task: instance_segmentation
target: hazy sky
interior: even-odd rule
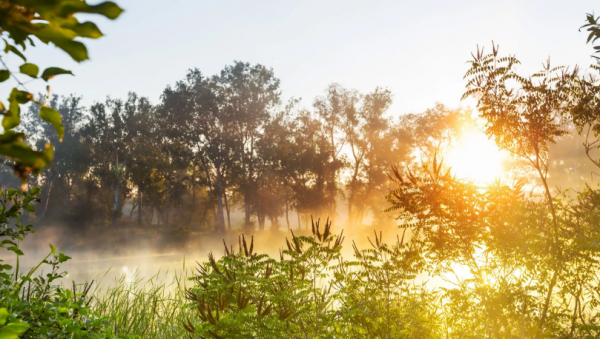
[[[366,93],[377,86],[388,87],[394,94],[393,114],[424,111],[437,101],[455,107],[459,105],[464,86],[463,75],[468,67],[465,63],[478,44],[491,51],[491,39],[500,44],[501,52],[515,54],[524,63],[520,68],[525,75],[538,70],[549,55],[554,65],[591,64],[592,47],[585,44],[586,34],[578,32],[588,12],[600,9],[597,1],[358,1],[282,1],[172,0],[168,1],[138,0],[116,0],[126,11],[116,22],[95,19],[106,36],[100,40],[87,42],[92,60],[78,65],[72,62],[60,51],[45,46],[29,52],[29,60],[41,66],[59,66],[73,70],[76,77],[60,76],[51,82],[53,91],[60,94],[76,93],[83,96],[85,105],[108,97],[125,98],[128,91],[134,91],[156,103],[166,85],[173,84],[184,77],[188,68],[198,68],[207,75],[213,75],[235,60],[264,64],[272,68],[280,79],[284,98],[301,97],[307,107],[333,81]],[[42,91],[44,83],[32,82],[26,85],[30,91]],[[8,93],[8,87],[3,83],[2,92]]]

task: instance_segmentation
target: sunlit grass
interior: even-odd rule
[[[140,278],[137,271],[131,272],[124,270],[124,274],[110,284],[99,282],[93,294],[94,299],[93,304],[102,316],[107,317],[115,331],[115,335],[122,337],[138,335],[142,338],[175,338],[180,337],[185,333],[181,326],[183,319],[189,318],[188,310],[185,306],[185,291],[187,277],[186,273],[169,272],[159,273],[148,279]]]

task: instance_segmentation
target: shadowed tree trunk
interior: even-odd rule
[[[131,219],[133,218],[133,214],[135,211],[138,205],[137,199],[134,199],[133,203],[132,201],[132,207],[130,211],[129,217],[127,218]]]
[[[259,224],[259,229],[260,231],[264,230],[265,222],[265,215],[261,213],[257,213],[257,217]]]
[[[227,194],[228,193],[224,192],[223,196],[224,198],[224,200],[227,216],[228,230],[231,230],[230,211],[230,208],[228,202]]]
[[[289,203],[287,197],[287,192],[286,194],[286,200],[285,204],[286,208],[285,213],[287,228],[289,232],[291,228],[291,226],[290,228],[289,213]]]
[[[248,185],[247,180],[248,182],[246,170],[247,171],[245,162],[242,162],[243,169],[242,170],[242,183],[244,191],[244,226],[249,228],[250,224],[251,211],[250,204],[250,197]]]
[[[44,207],[44,209],[40,218],[41,219],[43,220],[45,217],[47,212],[49,200],[50,200],[50,195],[53,183],[54,178],[54,174],[50,175],[48,180],[48,184],[45,202]]]
[[[142,208],[143,206],[142,201],[143,195],[140,188],[138,186],[138,213],[137,217],[138,225],[142,226]]]
[[[279,228],[279,224],[278,219],[277,217],[269,216],[271,230],[278,230]]]
[[[220,166],[216,166],[217,175],[216,182],[216,188],[218,208],[217,213],[218,230],[216,231],[222,232],[226,231],[225,230],[224,215],[223,206],[223,195],[221,181],[222,176],[221,175],[221,170]]]
[[[118,198],[120,185],[120,181],[122,173],[122,171],[119,167],[118,156],[118,154],[119,153],[115,154],[115,165],[116,177],[117,181],[115,191],[115,198],[114,203],[113,214],[112,227],[116,226],[116,224],[118,217],[118,204],[119,200]]]
[[[165,204],[165,211],[164,215],[165,215],[164,219],[164,223],[165,227],[169,227],[169,195],[167,191],[166,195]]]

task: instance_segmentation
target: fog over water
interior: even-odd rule
[[[26,255],[20,257],[20,268],[26,270],[36,265],[50,252],[50,244],[56,247],[57,252],[63,253],[73,258],[61,266],[61,271],[68,271],[67,281],[73,280],[78,284],[93,280],[108,284],[124,276],[126,280],[138,279],[148,279],[156,276],[160,280],[171,281],[175,275],[180,275],[185,270],[189,276],[199,262],[206,262],[208,253],[213,253],[217,258],[224,254],[224,241],[236,251],[238,250],[238,237],[244,234],[248,243],[254,239],[254,252],[268,255],[272,258],[279,259],[279,251],[285,248],[285,238],[291,239],[292,234],[283,228],[277,231],[268,230],[242,233],[242,229],[238,228],[224,234],[201,232],[189,229],[165,229],[155,225],[151,229],[123,228],[118,225],[114,228],[77,231],[61,225],[37,227],[38,232],[29,236],[22,244],[21,248]],[[354,240],[360,249],[370,247],[368,238],[374,239],[372,227],[358,227],[351,229],[344,229],[334,223],[333,232],[339,234],[343,229],[345,238],[342,254],[346,258],[353,256],[352,241]],[[383,229],[377,228],[377,233],[381,231],[388,244],[396,243],[397,236],[402,236],[402,230],[391,227]],[[295,235],[308,235],[311,231],[304,228],[298,230],[298,225],[293,225],[292,230]],[[7,252],[0,258],[11,264],[15,263],[15,257]]]
[[[101,280],[102,284],[110,284],[117,278],[125,277],[129,282],[136,278],[145,279],[156,278],[171,282],[176,275],[180,275],[185,271],[188,276],[192,274],[197,262],[205,262],[208,254],[212,252],[217,258],[224,254],[223,240],[237,252],[238,238],[244,231],[239,227],[243,222],[243,212],[235,209],[231,215],[233,230],[223,234],[199,230],[193,226],[186,228],[166,228],[161,225],[146,225],[141,228],[131,224],[85,229],[80,229],[60,224],[40,225],[38,221],[32,221],[37,232],[27,237],[21,246],[26,255],[19,258],[21,270],[30,268],[38,264],[50,251],[50,243],[59,251],[73,258],[60,268],[68,272],[67,279],[78,283]],[[580,188],[586,184],[593,186],[597,184],[582,148],[572,147],[579,145],[583,141],[581,136],[566,136],[550,149],[554,157],[554,168],[550,176],[550,182],[555,192],[563,191],[569,188]],[[347,229],[348,217],[346,211],[347,206],[342,199],[338,204],[338,215],[333,224],[334,233],[339,234],[343,229],[345,238],[342,253],[345,258],[353,257],[352,241],[355,241],[359,249],[365,249],[370,247],[368,238],[373,239],[373,231],[382,232],[384,240],[389,244],[395,243],[398,237],[402,237],[403,229],[397,228],[392,215],[384,215],[392,221],[385,227],[371,227],[372,215],[363,219],[363,224]],[[291,238],[291,233],[287,231],[285,220],[280,220],[280,229],[275,231],[267,229],[262,231],[245,232],[248,242],[253,236],[255,252],[278,259],[280,250],[285,248],[285,238]],[[295,214],[290,214],[291,228],[295,235],[310,235],[310,226],[303,221],[300,229]],[[15,256],[10,252],[5,252],[0,258],[9,263],[15,263]],[[519,167],[515,162],[505,166]],[[124,216],[129,214],[127,206],[124,210]],[[410,239],[410,232],[406,232],[406,240]]]

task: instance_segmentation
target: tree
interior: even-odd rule
[[[333,219],[337,213],[336,208],[336,197],[338,193],[337,183],[338,175],[345,165],[345,158],[341,153],[348,137],[344,132],[344,119],[352,115],[352,113],[356,109],[355,104],[359,97],[355,91],[347,90],[337,84],[331,84],[326,91],[326,95],[315,99],[314,106],[317,115],[321,121],[322,135],[322,145],[326,147],[326,150],[329,156],[328,162],[325,167],[327,191],[328,194],[326,203],[329,214]]]
[[[197,69],[188,71],[186,79],[177,83],[175,88],[167,87],[162,96],[162,101],[158,110],[161,117],[170,125],[169,136],[182,142],[193,152],[191,157],[194,164],[205,171],[211,195],[216,198],[217,209],[215,216],[219,231],[225,231],[224,208],[224,172],[228,168],[228,161],[233,158],[234,150],[233,140],[230,135],[232,120],[222,109],[219,97],[216,92],[217,78],[206,78]]]
[[[349,225],[361,225],[365,211],[369,206],[373,208],[373,212],[375,216],[379,214],[382,201],[374,197],[380,194],[379,199],[383,195],[382,186],[387,180],[386,172],[389,166],[401,160],[405,154],[396,154],[395,141],[395,135],[389,133],[391,122],[383,116],[392,102],[391,92],[376,87],[375,91],[364,96],[360,96],[356,107],[346,110],[346,116],[344,120],[344,131],[350,151],[348,163],[349,177],[346,181]]]
[[[256,153],[256,144],[260,139],[264,126],[269,120],[271,111],[279,102],[279,81],[271,70],[259,64],[252,66],[248,63],[236,62],[231,66],[227,66],[218,77],[217,89],[224,116],[228,116],[231,122],[231,137],[234,144],[234,160],[239,161],[241,181],[239,186],[244,197],[244,219],[246,227],[250,226],[251,206],[251,197],[258,178],[255,172],[255,168],[258,161]]]
[[[41,220],[47,216],[50,199],[58,204],[56,211],[60,216],[70,212],[69,203],[71,195],[78,193],[73,192],[73,188],[83,177],[88,168],[90,160],[88,152],[81,141],[81,129],[85,123],[84,108],[80,105],[81,97],[72,96],[60,98],[57,94],[47,100],[41,95],[39,101],[61,113],[63,127],[69,131],[60,142],[52,125],[43,121],[38,114],[40,108],[39,104],[32,103],[26,113],[21,126],[30,137],[30,141],[34,144],[36,149],[43,149],[45,145],[49,143],[55,145],[53,165],[44,169],[42,173],[43,188],[42,193],[42,202],[43,208],[40,214]],[[52,195],[56,198],[51,199]]]

